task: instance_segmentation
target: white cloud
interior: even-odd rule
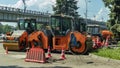
[[[51,10],[50,6],[51,8],[53,4],[54,6],[56,2],[56,0],[26,0],[27,9],[32,10],[35,8],[37,8],[34,10],[40,10],[44,8],[46,9],[50,9]],[[4,5],[6,4],[0,4],[0,5],[5,6],[17,8],[22,8],[22,10],[24,5],[22,1],[23,0],[19,0],[14,4],[10,4]],[[29,9],[30,7],[31,9]],[[31,8],[31,7],[32,7],[33,8]]]
[[[37,4],[35,3],[38,3],[38,0],[29,0],[27,1],[26,2],[27,6],[29,7]]]
[[[39,3],[39,8],[41,8],[47,6],[51,4],[51,2],[45,0],[45,1],[40,4]]]
[[[15,4],[10,6],[17,8],[21,8],[23,4],[22,0],[20,0]]]
[[[86,8],[85,4],[86,6],[85,0],[77,0],[78,2],[78,7],[82,8],[80,9],[85,9]]]
[[[78,3],[77,4],[79,8],[78,11],[81,16],[81,17],[85,18],[86,7],[86,3],[85,0],[78,0]],[[87,2],[88,6],[89,7],[89,2]],[[88,8],[88,9],[89,9],[90,8]],[[88,14],[88,16],[89,16],[89,15]]]
[[[111,12],[107,9],[109,8],[102,7],[96,15],[94,19],[100,21],[101,21],[103,20],[101,19],[106,20],[110,17],[107,15]],[[106,19],[103,18],[108,18]]]
[[[32,7],[32,9],[30,9],[31,10],[34,9],[34,10],[38,10],[38,11],[46,11],[46,10],[49,10],[50,12],[52,11],[52,5],[55,5],[56,2],[56,0],[26,0],[27,9],[28,9]],[[20,0],[15,4],[14,5],[9,5],[15,8],[23,8],[23,3],[22,0]],[[33,8],[33,7],[35,7]],[[35,9],[34,8],[35,8]]]
[[[6,5],[4,4],[0,4],[0,6],[6,6],[11,7],[11,4]]]
[[[26,4],[28,8],[29,7],[36,5],[36,3],[40,0],[26,0]],[[24,5],[22,1],[23,0],[19,0],[16,4],[12,5],[12,7],[19,8],[23,8],[23,4]]]
[[[103,11],[104,13],[104,8],[101,8],[95,17],[95,20],[99,19],[102,15]]]
[[[43,3],[42,1],[40,5],[39,3],[39,8],[40,10],[44,10],[48,11],[48,9],[51,13],[52,9],[52,5],[55,5],[56,1],[57,0],[44,0]]]

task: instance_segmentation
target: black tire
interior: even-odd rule
[[[83,55],[87,53],[87,46],[85,44],[85,48],[84,51],[80,52],[75,51],[73,48],[80,49],[81,47],[82,46],[83,46],[79,40],[77,43],[77,45],[80,45],[76,47],[71,46],[71,42],[69,45],[69,48],[72,53],[78,55],[80,54]]]

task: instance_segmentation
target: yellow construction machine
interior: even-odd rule
[[[30,19],[24,18],[23,19],[19,19],[18,22],[18,26],[19,30],[16,30],[12,32],[9,32],[12,34],[6,35],[3,39],[3,46],[5,50],[6,48],[6,46],[8,50],[15,50],[19,51],[26,50],[27,45],[28,35],[30,34],[37,29],[36,26],[36,19],[32,19],[28,18]]]

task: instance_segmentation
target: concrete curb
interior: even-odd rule
[[[119,60],[108,58],[103,57],[95,55],[90,53],[89,56],[98,60],[101,60],[107,62],[113,62],[120,63],[120,60]]]

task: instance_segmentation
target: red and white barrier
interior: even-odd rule
[[[31,48],[27,54],[26,58],[25,59],[26,62],[36,62],[45,63],[46,62],[45,53],[43,49],[41,48]]]
[[[96,49],[102,46],[102,44],[99,37],[98,37],[94,39],[93,40],[93,48]]]

